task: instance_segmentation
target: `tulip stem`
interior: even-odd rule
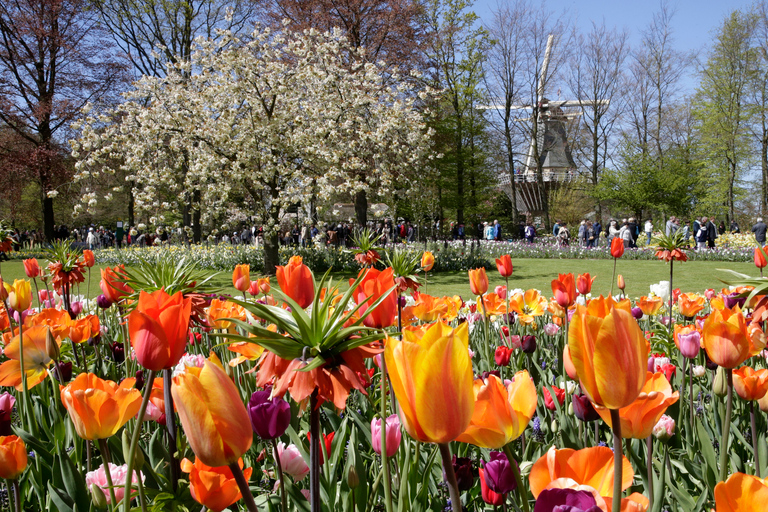
[[[726,369],[727,385],[727,391],[725,415],[723,419],[722,432],[722,437],[720,445],[720,468],[719,481],[725,481],[728,472],[727,468],[728,460],[728,443],[732,411],[733,380],[732,373],[732,369],[728,368]]]
[[[24,404],[24,413],[23,417],[26,429],[32,434],[36,434],[35,423],[30,416],[33,412],[30,400],[24,358],[23,320],[22,312],[18,312],[19,316],[18,326],[19,328],[19,362],[23,395],[22,400]]]
[[[19,486],[18,479],[14,479],[12,482],[13,494],[14,512],[22,512],[20,490]]]
[[[258,512],[258,510],[248,483],[237,461],[228,466],[231,471],[240,491],[247,510],[250,512]]]
[[[275,466],[280,484],[281,504],[282,512],[288,512],[287,505],[287,498],[285,492],[284,480],[283,473],[278,451],[276,439],[272,439],[273,452],[273,456],[275,461]]]
[[[448,484],[449,494],[451,502],[452,512],[462,512],[461,500],[455,473],[453,468],[450,447],[447,443],[439,443],[438,447],[441,455],[447,486]]]
[[[180,467],[179,462],[176,456],[177,448],[177,435],[175,419],[173,399],[171,391],[173,369],[163,369],[164,393],[165,415],[168,436],[170,463],[170,477],[173,490],[175,492],[178,486],[178,482],[180,475]]]
[[[614,473],[613,478],[614,480],[612,502],[612,512],[621,512],[622,485],[623,455],[622,447],[621,426],[621,420],[619,410],[615,409],[610,409],[611,420],[613,433],[614,455]]]
[[[392,512],[391,482],[390,477],[390,471],[388,462],[386,442],[387,426],[387,370],[385,357],[381,357],[381,406],[380,415],[381,419],[380,430],[381,446],[381,454],[385,500],[386,512]]]
[[[319,392],[315,389],[310,398],[310,498],[311,512],[320,512],[320,507],[321,503],[319,474],[320,470],[320,443],[319,406],[317,396]]]
[[[613,275],[611,282],[611,287],[610,294],[612,297],[613,293],[614,285],[616,278],[616,274],[617,258],[614,258]],[[566,316],[567,314],[567,307],[566,309]]]
[[[107,444],[105,439],[100,439],[98,440],[100,451],[101,449],[102,460],[110,498],[111,508],[115,508],[117,503],[113,481],[111,476],[110,463],[110,459]],[[132,478],[128,478],[129,482]]]
[[[758,443],[756,425],[756,420],[754,408],[755,401],[751,399],[750,404],[750,421],[752,441],[754,454],[755,466],[755,475],[759,478],[761,478],[761,472],[759,456]]]
[[[503,446],[503,450],[509,462],[511,470],[515,478],[516,486],[522,502],[522,507],[524,512],[529,512],[529,506],[527,492],[523,486],[523,484],[518,465],[514,458],[510,444]]]
[[[689,364],[689,386],[690,392],[689,401],[690,425],[691,435],[695,437],[696,432],[694,429],[694,420],[695,416],[694,411],[694,400],[693,377],[694,379],[693,370],[693,360],[691,360]]]
[[[126,474],[125,491],[123,500],[124,512],[130,512],[132,480],[133,471],[136,457],[135,456],[145,413],[148,405],[153,386],[154,381],[156,374],[156,370],[149,370],[148,376],[145,383],[144,394],[140,408],[138,413],[136,426],[132,436],[130,447],[126,459],[127,470]]]
[[[670,279],[669,284],[670,288],[669,291],[670,295],[669,304],[669,318],[668,325],[669,333],[672,334],[673,332],[673,309],[672,311],[674,294],[673,281],[673,267],[674,259],[670,259]]]
[[[653,436],[649,435],[646,439],[647,453],[647,467],[648,489],[649,506],[648,507],[649,510],[653,510],[653,499],[654,495],[653,484],[654,475],[653,468]]]

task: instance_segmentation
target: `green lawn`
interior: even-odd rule
[[[593,294],[606,294],[610,291],[613,262],[609,260],[564,260],[522,259],[514,261],[514,274],[510,281],[510,288],[537,288],[548,294],[552,293],[550,283],[558,274],[571,272],[575,274],[589,272],[593,277],[597,276],[593,286]],[[718,289],[724,286],[720,279],[729,279],[730,275],[718,269],[730,269],[750,275],[757,275],[757,269],[750,263],[710,262],[675,263],[674,286],[684,291],[702,292],[708,288]],[[623,274],[627,287],[626,293],[632,297],[648,294],[650,285],[669,278],[669,264],[656,261],[618,261],[617,273]],[[429,275],[428,293],[432,295],[461,295],[466,298],[470,295],[467,274],[463,272]],[[4,280],[9,281],[26,277],[22,262],[14,260],[0,263],[0,272]],[[93,297],[99,294],[99,265],[92,268],[92,282],[88,289],[88,275],[79,292]],[[232,288],[230,274],[220,273],[215,280],[224,293],[238,293]],[[491,287],[505,283],[495,270],[488,273]],[[350,276],[339,276],[345,280]],[[271,283],[276,286],[274,278]]]

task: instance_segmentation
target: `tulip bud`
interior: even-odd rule
[[[573,415],[574,413],[573,403],[569,403],[568,409],[568,413],[569,415]]]
[[[715,377],[713,381],[713,391],[717,396],[724,397],[727,393],[727,382],[724,368],[718,367]]]
[[[551,432],[555,433],[558,432],[558,424],[557,420],[553,420],[550,426]]]
[[[624,275],[619,274],[617,278],[617,284],[619,289],[623,292],[624,292],[625,288],[625,282],[623,276]]]
[[[505,346],[501,345],[496,348],[494,356],[495,356],[495,361],[498,366],[506,366],[509,364],[512,353],[511,349]]]
[[[130,450],[131,438],[128,433],[127,429],[123,429],[122,438],[121,437],[124,460],[127,461]],[[145,460],[141,447],[137,445],[135,454],[134,455],[134,469],[140,470],[143,467]]]
[[[536,337],[532,335],[526,335],[522,337],[521,343],[521,347],[523,352],[529,354],[534,353],[537,347]]]
[[[705,376],[706,372],[706,368],[705,367],[700,365],[697,365],[693,367],[693,373],[695,377],[701,377]]]
[[[82,312],[83,308],[82,302],[78,301],[74,302],[72,302],[70,306],[70,315],[72,319],[77,318],[80,314]]]
[[[355,466],[350,466],[347,476],[347,483],[350,489],[354,490],[359,486],[360,482]]]
[[[466,491],[471,489],[474,485],[474,471],[472,467],[472,462],[470,458],[453,456],[452,459],[452,464],[457,481],[458,486],[460,491]]]
[[[99,308],[103,309],[107,309],[112,306],[113,303],[103,294],[101,294],[97,297],[96,301]]]
[[[145,383],[144,375],[142,370],[137,370],[135,374],[135,388],[139,390],[142,390]]]
[[[107,506],[106,496],[102,490],[96,483],[90,485],[91,499],[93,504],[96,508],[101,509],[106,508]]]
[[[656,438],[663,442],[667,441],[674,435],[675,425],[675,420],[669,416],[663,414],[662,416],[654,427],[653,426],[652,435]]]
[[[643,317],[643,312],[641,308],[639,307],[634,307],[631,309],[632,315],[637,321]]]
[[[54,368],[54,376],[60,383],[65,384],[69,382],[72,378],[72,362],[56,362]]]
[[[489,488],[495,492],[502,494],[508,493],[516,489],[517,485],[508,459],[502,452],[490,452],[490,461],[484,464],[485,476],[486,483]]]
[[[582,421],[587,422],[593,422],[601,418],[595,409],[590,399],[585,395],[573,395],[572,400],[573,410],[576,417]]]
[[[46,352],[49,357],[54,361],[58,361],[60,357],[60,348],[53,335],[50,328],[46,328]]]

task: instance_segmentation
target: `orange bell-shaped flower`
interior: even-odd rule
[[[235,462],[249,449],[252,443],[253,433],[250,419],[236,387],[220,365],[219,359],[212,355],[212,359],[206,360],[203,367],[187,367],[185,372],[173,378],[173,382],[171,390],[183,429],[192,448],[198,459],[211,467],[226,466]]]
[[[128,327],[132,346],[136,354],[136,358],[143,367],[152,370],[157,371],[174,367],[179,361],[185,352],[188,339],[188,330],[191,313],[191,299],[183,297],[180,291],[170,297],[164,290],[158,290],[151,293],[141,292],[139,298],[137,308],[128,316]]]
[[[652,296],[650,297],[644,296],[639,298],[636,302],[636,306],[640,308],[644,315],[649,316],[653,316],[657,314],[664,305],[664,302],[662,298],[657,296]]]
[[[303,259],[299,256],[292,256],[286,266],[276,266],[276,275],[279,286],[283,293],[298,304],[302,309],[306,308],[313,302],[315,293],[313,277],[309,267],[303,264]]]
[[[454,330],[440,321],[424,329],[412,329],[404,330],[402,342],[395,338],[388,338],[385,347],[385,356],[393,390],[398,400],[401,422],[408,433],[415,439],[423,442],[446,443],[454,440],[465,431],[471,420],[475,406],[472,365],[468,351],[468,326],[464,322]]]
[[[620,409],[629,405],[636,399],[645,383],[648,351],[645,336],[630,312],[628,300],[617,303],[610,298],[601,298],[593,299],[588,306],[577,305],[569,329],[568,343],[570,356],[583,389],[593,402],[611,409]]]
[[[422,255],[421,262],[421,266],[424,271],[427,272],[431,271],[434,266],[435,258],[432,252],[428,251],[424,251]]]
[[[101,379],[94,374],[88,373],[81,373],[68,385],[61,388],[61,400],[68,412],[78,435],[85,440],[105,439],[112,436],[129,420],[136,416],[140,408],[142,398],[140,391],[132,387],[133,381],[124,382],[119,385],[115,382]]]
[[[506,386],[497,376],[491,375],[485,380],[477,378],[474,382],[475,406],[471,421],[468,427],[456,440],[484,448],[499,449],[522,434],[535,412],[537,403],[537,395],[535,386],[527,371],[523,370],[515,374],[513,381]]]
[[[109,301],[113,303],[117,303],[124,297],[134,292],[123,280],[128,277],[122,264],[112,268],[107,267],[101,270],[101,276],[100,287],[102,292]]]
[[[678,298],[678,304],[681,315],[687,318],[693,318],[704,309],[705,297],[690,293],[682,293]]]

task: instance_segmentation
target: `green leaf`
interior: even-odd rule
[[[714,445],[706,430],[701,422],[696,422],[698,435],[697,439],[699,446],[699,450],[704,459],[705,470],[703,474],[704,480],[712,493],[714,488],[718,481],[718,473],[717,458],[714,449]],[[721,447],[721,449],[727,449],[727,447]]]

